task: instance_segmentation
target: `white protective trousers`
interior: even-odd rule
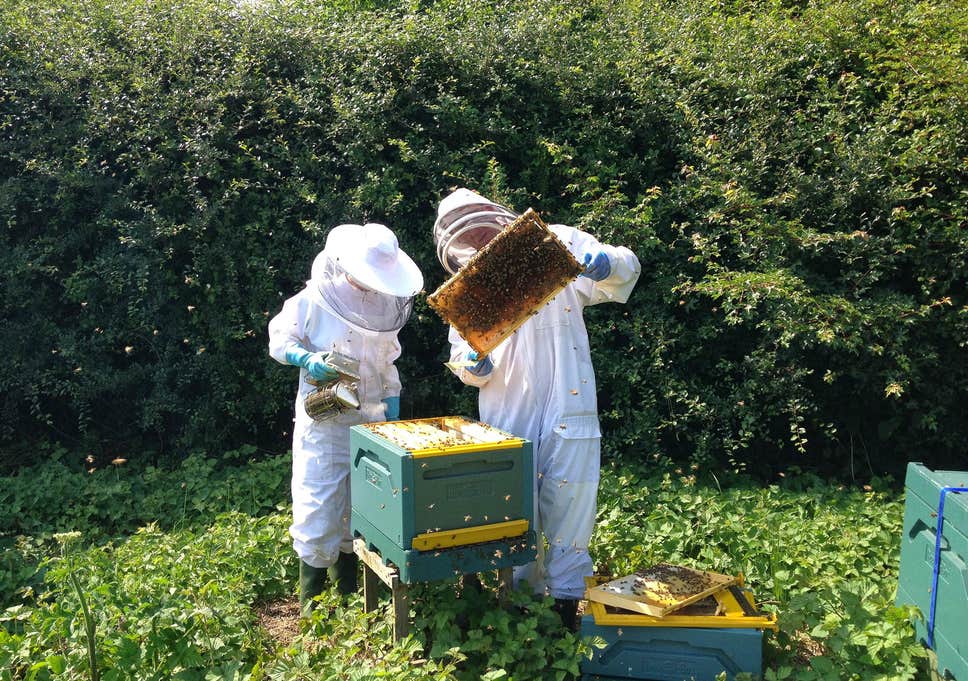
[[[600,436],[595,379],[590,355],[589,342],[582,314],[584,306],[607,302],[626,302],[641,272],[637,257],[628,249],[600,244],[592,235],[564,225],[550,225],[551,229],[581,263],[584,253],[604,251],[611,261],[611,274],[599,283],[585,277],[577,278],[489,354],[494,366],[492,373],[479,377],[462,368],[455,373],[464,383],[480,387],[479,408],[481,421],[533,442],[535,471],[535,529],[538,534],[538,561],[515,570],[515,581],[527,580],[540,594],[547,590],[554,599],[581,599],[585,590],[583,578],[594,572],[588,548],[595,521],[600,465]],[[451,361],[462,360],[471,347],[451,328]],[[549,544],[545,555],[541,534]]]
[[[352,553],[352,536],[350,532],[350,473],[349,428],[353,425],[386,420],[383,398],[400,395],[401,386],[394,362],[402,353],[396,332],[362,332],[347,324],[327,307],[313,282],[308,282],[306,288],[285,302],[282,311],[269,322],[269,353],[279,363],[287,364],[286,351],[295,343],[309,351],[334,351],[359,360],[361,377],[359,385],[360,409],[345,412],[329,420],[318,422],[307,415],[304,408],[304,399],[315,387],[307,381],[307,371],[301,368],[296,399],[292,449],[293,461],[292,482],[293,522],[290,528],[294,549],[301,560],[316,568],[330,567],[341,552]],[[367,294],[345,283],[339,294],[365,307]]]

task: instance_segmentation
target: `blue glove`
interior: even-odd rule
[[[604,251],[599,251],[597,254],[587,253],[584,256],[583,264],[585,268],[580,276],[584,276],[596,281],[600,281],[607,278],[610,274],[611,270],[610,260]]]
[[[382,399],[385,406],[385,419],[388,421],[394,421],[399,419],[400,413],[400,400],[399,396],[393,396]]]
[[[323,352],[310,352],[300,346],[295,346],[287,350],[285,357],[290,364],[304,368],[312,379],[319,381],[329,382],[337,379],[339,375],[335,369],[326,363],[329,353]]]
[[[468,361],[476,361],[477,363],[473,366],[467,368],[467,371],[476,376],[482,377],[490,374],[493,369],[493,364],[489,356],[485,355],[483,359],[478,360],[478,352],[472,351],[466,355]]]

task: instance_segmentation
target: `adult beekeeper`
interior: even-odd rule
[[[349,429],[354,424],[399,419],[400,380],[394,362],[402,352],[396,335],[410,315],[414,295],[423,288],[423,277],[412,259],[400,249],[395,235],[385,226],[373,223],[364,225],[342,224],[330,230],[323,250],[315,259],[307,286],[285,302],[281,311],[269,323],[269,354],[280,363],[300,367],[293,433],[293,470],[292,475],[293,521],[289,531],[299,560],[299,598],[304,617],[313,609],[313,598],[322,592],[329,576],[344,595],[357,589],[357,560],[353,552],[350,530]],[[309,380],[324,384],[338,378],[336,357],[358,361],[358,409],[346,408],[314,419],[307,414],[303,401],[316,387]]]
[[[549,592],[565,626],[575,630],[577,604],[585,589],[583,578],[594,573],[588,547],[595,519],[600,463],[600,435],[595,380],[582,308],[604,302],[626,302],[640,274],[639,260],[629,249],[602,244],[590,234],[568,226],[553,223],[549,228],[585,268],[581,274],[489,354],[481,359],[452,327],[449,336],[452,362],[475,363],[453,370],[464,383],[479,387],[480,420],[533,442],[535,457],[536,528],[539,537],[537,561],[515,570],[515,581],[528,580],[538,593]],[[515,213],[463,187],[446,196],[440,204],[433,232],[439,261],[450,275],[456,273],[474,254],[517,217]],[[548,545],[546,552],[540,538],[543,533]]]

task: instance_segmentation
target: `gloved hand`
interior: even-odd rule
[[[329,358],[329,353],[323,352],[310,352],[300,346],[295,346],[286,351],[286,359],[289,363],[306,369],[310,377],[315,380],[327,382],[335,380],[339,377],[338,372],[325,361]]]
[[[468,361],[476,361],[477,363],[471,367],[467,367],[467,371],[476,376],[482,377],[490,374],[493,369],[493,364],[489,356],[485,355],[482,359],[478,360],[478,353],[474,351],[470,351],[466,356]]]
[[[584,276],[596,281],[600,281],[607,278],[611,271],[611,266],[610,261],[607,255],[604,251],[599,251],[595,254],[589,252],[584,255],[583,264],[585,268],[580,276]]]
[[[399,419],[400,413],[400,400],[399,396],[393,396],[382,399],[385,406],[385,419],[388,421],[394,421]]]

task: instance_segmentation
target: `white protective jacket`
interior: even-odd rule
[[[629,249],[600,244],[592,235],[562,224],[549,227],[581,263],[585,253],[603,251],[609,256],[611,271],[607,278],[598,282],[580,276],[490,353],[494,371],[479,377],[462,368],[455,372],[464,383],[479,387],[480,420],[533,442],[535,469],[536,529],[545,534],[549,549],[544,557],[540,539],[538,563],[515,571],[515,581],[527,580],[541,593],[546,587],[554,598],[580,599],[586,589],[582,578],[593,574],[588,548],[595,520],[600,463],[600,437],[595,380],[583,314],[584,306],[607,302],[626,302],[640,274],[640,262]],[[471,348],[454,330],[450,329],[451,361],[463,360]]]
[[[339,552],[352,553],[352,538],[349,527],[350,509],[349,473],[349,428],[353,425],[386,420],[383,398],[400,395],[401,385],[394,361],[402,354],[396,331],[364,333],[350,326],[327,307],[317,287],[310,280],[307,287],[285,302],[282,311],[269,322],[269,353],[278,362],[286,364],[286,352],[295,342],[308,351],[334,351],[359,360],[361,377],[359,385],[360,409],[343,413],[327,421],[315,422],[304,410],[304,399],[315,387],[307,381],[307,371],[301,368],[296,399],[292,449],[293,455],[292,493],[293,501],[293,522],[290,528],[294,549],[301,559],[313,567],[328,567],[334,563]],[[346,283],[339,296],[360,296],[367,295]]]

